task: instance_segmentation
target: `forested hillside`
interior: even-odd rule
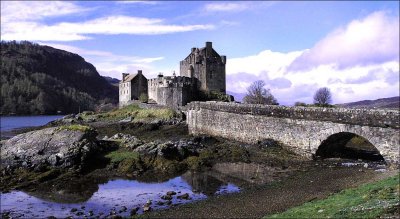
[[[118,88],[109,84],[104,78],[100,76],[94,66],[83,59],[79,55],[47,46],[43,46],[27,42],[7,42],[1,41],[1,105],[0,112],[4,115],[12,113],[21,114],[53,114],[59,111],[64,114],[87,110],[93,110],[96,105],[100,103],[111,102],[117,102],[118,98]]]

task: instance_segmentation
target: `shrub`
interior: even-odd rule
[[[148,101],[148,95],[146,93],[142,93],[141,95],[140,93],[139,100],[139,101],[143,103],[147,103]]]
[[[302,102],[295,102],[295,104],[293,105],[298,106],[302,106],[306,107],[308,105],[306,103]]]
[[[106,155],[105,157],[110,159],[110,162],[115,163],[119,163],[123,161],[128,159],[131,160],[135,160],[139,159],[139,154],[136,152],[129,151],[117,150],[118,151],[113,151]]]

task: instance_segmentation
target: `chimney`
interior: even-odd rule
[[[142,74],[142,70],[138,70],[138,73],[139,75]]]
[[[212,42],[206,42],[206,48],[207,50],[211,50],[212,48]]]
[[[226,56],[224,54],[222,57],[221,55],[221,60],[223,64],[226,64]]]
[[[191,47],[191,52],[194,53],[196,49],[194,46],[192,49]]]
[[[126,73],[122,73],[122,81],[126,80],[124,79],[130,74]]]

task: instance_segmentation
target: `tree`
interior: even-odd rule
[[[326,87],[322,87],[324,88],[320,88],[315,92],[314,97],[314,104],[321,106],[329,106],[329,105],[332,101],[332,97],[330,89]]]
[[[306,103],[297,101],[298,102],[295,102],[294,106],[301,106],[305,107],[308,105]]]
[[[258,104],[277,105],[279,105],[275,97],[271,94],[269,89],[264,88],[265,84],[265,82],[261,80],[260,80],[253,82],[247,89],[247,93],[245,97],[244,96],[244,101],[245,103]]]

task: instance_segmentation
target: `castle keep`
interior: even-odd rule
[[[192,48],[190,53],[184,60],[180,62],[180,75],[192,78],[198,79],[199,83],[197,84],[198,88],[202,91],[216,91],[224,93],[226,92],[226,81],[225,79],[226,75],[225,70],[226,60],[226,56],[220,56],[212,47],[212,42],[206,42],[206,46],[202,48]]]
[[[198,100],[201,93],[217,92],[225,94],[226,90],[226,74],[225,70],[226,62],[226,56],[220,56],[212,47],[212,42],[207,42],[204,48],[192,48],[190,53],[185,59],[180,62],[180,76],[172,75],[174,76],[164,76],[160,73],[157,78],[148,79],[143,75],[140,69],[137,74],[122,74],[122,79],[119,85],[119,100],[120,106],[128,105],[138,99],[142,94],[146,94],[150,103],[152,102],[174,108],[185,105],[194,100]]]

